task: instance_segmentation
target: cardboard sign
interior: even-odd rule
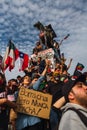
[[[47,119],[49,119],[50,113],[51,104],[52,100],[52,95],[46,94],[44,94],[44,93],[29,89],[22,87],[21,86],[19,93],[17,101],[17,112],[23,113],[26,114],[35,116]]]
[[[37,53],[39,54],[37,56],[34,54],[31,55],[31,58],[35,61],[39,60],[38,59],[38,57],[42,57],[40,58],[44,59],[48,58],[46,59],[50,60],[51,64],[51,68],[54,70],[55,67],[54,62],[54,50],[52,48],[46,49]]]
[[[52,59],[54,56],[54,50],[51,48],[44,50],[39,52],[38,55],[38,57],[42,57],[42,59],[45,59],[47,56],[48,59]]]

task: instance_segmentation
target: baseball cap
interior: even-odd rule
[[[63,96],[65,97],[66,102],[70,101],[69,100],[68,97],[69,93],[74,86],[77,82],[82,82],[86,84],[87,85],[86,79],[86,75],[85,74],[81,74],[80,76],[75,79],[74,78],[70,78],[64,85],[62,89]]]

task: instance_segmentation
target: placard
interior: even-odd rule
[[[52,100],[52,95],[48,94],[47,94],[33,90],[22,87],[21,86],[19,93],[17,101],[17,112],[23,113],[26,114],[35,116],[40,117],[45,119],[49,119],[51,106]]]
[[[38,61],[38,57],[41,57],[42,59],[43,60],[47,58],[51,63],[51,70],[55,71],[53,70],[55,69],[54,56],[54,50],[51,48],[47,49],[46,49],[42,51],[38,52],[38,55],[32,54],[31,57],[34,61]]]

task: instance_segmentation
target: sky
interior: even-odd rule
[[[47,26],[45,25],[51,24],[53,28],[57,35],[56,41],[60,42],[62,38],[68,34],[70,34],[70,36],[66,41],[65,39],[60,47],[60,51],[64,53],[67,60],[66,59],[66,64],[68,64],[71,57],[73,59],[71,67],[69,71],[71,75],[74,71],[75,67],[78,62],[82,63],[85,66],[84,71],[87,71],[87,57],[86,59],[87,53],[87,4],[87,0],[37,0],[0,0],[0,53],[3,57],[4,56],[9,39],[13,40],[16,47],[21,51],[28,54],[30,56],[32,53],[32,49],[34,48],[35,44],[39,39],[38,35],[39,31],[33,26],[37,21],[40,21],[43,25]],[[6,69],[6,75],[7,79],[15,78],[18,75],[24,75],[23,71],[19,73],[18,68],[17,62],[16,61],[15,69],[10,72]]]

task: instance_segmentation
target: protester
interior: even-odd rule
[[[22,77],[19,75],[18,74],[17,79],[18,84],[19,86],[22,80]]]
[[[43,127],[42,120],[38,117],[33,116],[20,113],[18,113],[16,123],[16,130],[43,130]],[[48,63],[49,65],[47,58],[46,60],[46,66],[41,75],[39,76],[41,77],[37,76],[39,77],[34,77],[32,81],[31,82],[31,78],[29,76],[25,76],[23,80],[23,85],[25,85],[21,87],[26,87],[30,89],[38,90],[40,84],[44,79],[44,77],[46,73],[48,67]]]
[[[55,56],[58,62],[60,62],[61,59],[60,48],[61,43],[59,43],[54,40],[53,43],[53,49],[55,53]]]
[[[33,50],[33,55],[35,51],[39,52],[44,49],[43,48],[42,44],[39,42],[39,41],[35,43],[37,44],[36,45],[34,49]]]
[[[77,130],[77,129],[80,130],[86,130],[87,128],[87,86],[86,75],[83,74],[76,79],[71,79],[64,85],[63,90],[63,94],[65,98],[66,102],[68,102],[63,108],[63,113],[59,126],[58,130],[74,130],[72,129]],[[83,116],[85,120],[85,124],[83,123],[82,118]],[[78,110],[80,114],[79,116],[78,114]],[[83,115],[81,118],[80,115]],[[76,110],[73,110],[74,109]]]
[[[63,107],[63,106],[66,102],[64,96],[60,98],[55,102],[54,103],[51,108],[50,117],[50,124],[51,130],[57,130],[59,124],[62,114],[61,107]]]
[[[15,93],[18,89],[18,83],[16,79],[12,79],[8,81],[7,92],[7,96],[9,101],[15,102]],[[15,121],[17,117],[17,114],[13,108],[12,107],[9,111],[9,122],[11,125],[13,130],[16,130],[15,125]]]
[[[60,76],[58,76],[52,75],[52,78],[49,82],[48,80],[48,85],[47,92],[51,94],[53,96],[52,100],[52,104],[54,104],[54,102],[55,102],[60,98],[62,97],[62,90],[63,82],[60,81]]]
[[[10,107],[15,108],[16,106],[16,104],[11,101],[8,100],[7,95],[6,84],[6,80],[4,74],[0,73],[0,130],[8,130],[9,116],[9,109]]]
[[[53,107],[56,102],[57,101],[63,96],[62,93],[62,87],[64,83],[60,81],[60,75],[54,75],[54,73],[53,73],[50,81],[48,81],[48,83],[47,92],[51,94],[52,96],[52,105],[50,117],[50,124],[51,130],[54,130],[55,126],[56,126],[58,121],[59,121],[59,116],[57,112],[58,111],[56,107]]]

